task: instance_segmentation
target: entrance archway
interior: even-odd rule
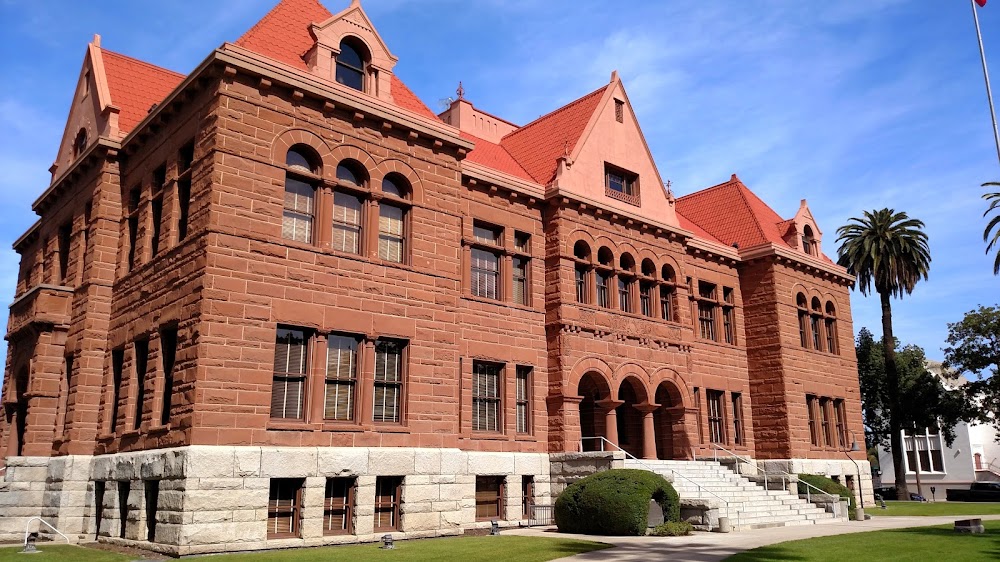
[[[686,448],[684,428],[683,401],[679,389],[671,381],[663,381],[657,387],[655,394],[655,402],[660,405],[654,412],[654,420],[656,431],[656,440],[657,458],[666,460],[686,458],[684,452]]]
[[[645,402],[645,391],[633,378],[626,378],[620,385],[617,398],[621,403],[616,409],[616,414],[618,434],[618,444],[621,448],[637,458],[643,458],[643,414],[635,407],[641,403]]]
[[[587,373],[581,378],[577,392],[582,398],[579,405],[579,416],[583,451],[597,451],[602,449],[602,442],[594,437],[606,437],[605,418],[604,411],[597,403],[608,398],[610,393],[610,389],[602,376],[596,373]]]

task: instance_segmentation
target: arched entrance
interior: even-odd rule
[[[655,394],[655,402],[660,405],[654,412],[654,420],[656,431],[656,442],[657,458],[662,459],[673,459],[686,458],[685,452],[687,448],[684,427],[684,412],[683,403],[679,389],[671,381],[663,381],[657,387]]]
[[[617,406],[616,413],[618,444],[621,448],[637,458],[643,458],[643,414],[637,409],[637,405],[645,401],[645,392],[641,385],[631,378],[626,378],[620,385],[617,398],[621,404]]]
[[[579,405],[579,416],[583,451],[597,451],[602,449],[602,442],[594,437],[606,437],[604,409],[597,403],[608,398],[610,393],[610,389],[601,375],[596,373],[587,373],[581,378],[577,392],[582,398]]]

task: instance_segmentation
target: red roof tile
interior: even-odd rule
[[[726,245],[736,243],[743,249],[769,243],[788,247],[782,236],[784,232],[779,228],[779,224],[784,222],[782,218],[733,175],[729,181],[679,198],[676,203],[678,214],[685,217]]]
[[[475,147],[467,156],[467,161],[479,164],[522,179],[531,182],[535,181],[502,146],[490,142],[462,131],[459,136],[475,143]]]
[[[546,185],[553,179],[557,166],[557,159],[566,152],[572,152],[597,106],[607,86],[604,86],[534,121],[507,135],[501,139],[501,145],[539,184]]]
[[[723,243],[717,239],[706,231],[679,212],[675,212],[676,216],[677,216],[679,225],[684,229],[692,232],[699,238],[710,241],[719,243]]]
[[[311,23],[322,23],[333,16],[318,0],[282,0],[256,24],[234,43],[239,46],[302,70],[308,69],[303,57],[314,46],[315,38],[310,31]],[[397,106],[426,117],[438,118],[397,76],[393,75],[391,86],[392,96]]]
[[[103,62],[112,104],[119,108],[118,126],[121,133],[126,134],[145,118],[152,106],[161,102],[184,79],[184,75],[105,49],[101,49]]]

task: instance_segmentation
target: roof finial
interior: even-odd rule
[[[665,184],[665,187],[668,197],[673,197],[672,188],[671,190],[672,182],[669,178]]]
[[[456,91],[457,97],[458,95],[458,100],[463,100],[465,91],[461,80]]]
[[[92,42],[94,46],[100,48],[101,44],[101,37],[99,34],[95,34],[93,38]]]
[[[568,140],[564,141],[564,146],[563,157],[568,158],[570,154],[569,149]]]

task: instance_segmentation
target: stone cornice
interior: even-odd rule
[[[797,251],[791,248],[786,248],[773,244],[766,244],[739,251],[740,258],[744,261],[773,256],[781,260],[787,260],[803,267],[817,270],[842,279],[852,286],[857,278],[847,273],[846,269],[836,264],[830,263]]]
[[[53,195],[63,190],[68,182],[82,172],[98,157],[115,156],[121,147],[121,143],[104,137],[99,137],[86,153],[74,161],[72,165],[52,181],[51,185],[32,203],[32,210],[41,215],[53,201]]]
[[[533,183],[482,165],[463,160],[461,164],[461,172],[470,178],[513,191],[531,197],[539,199],[544,199],[544,189],[538,184]]]

